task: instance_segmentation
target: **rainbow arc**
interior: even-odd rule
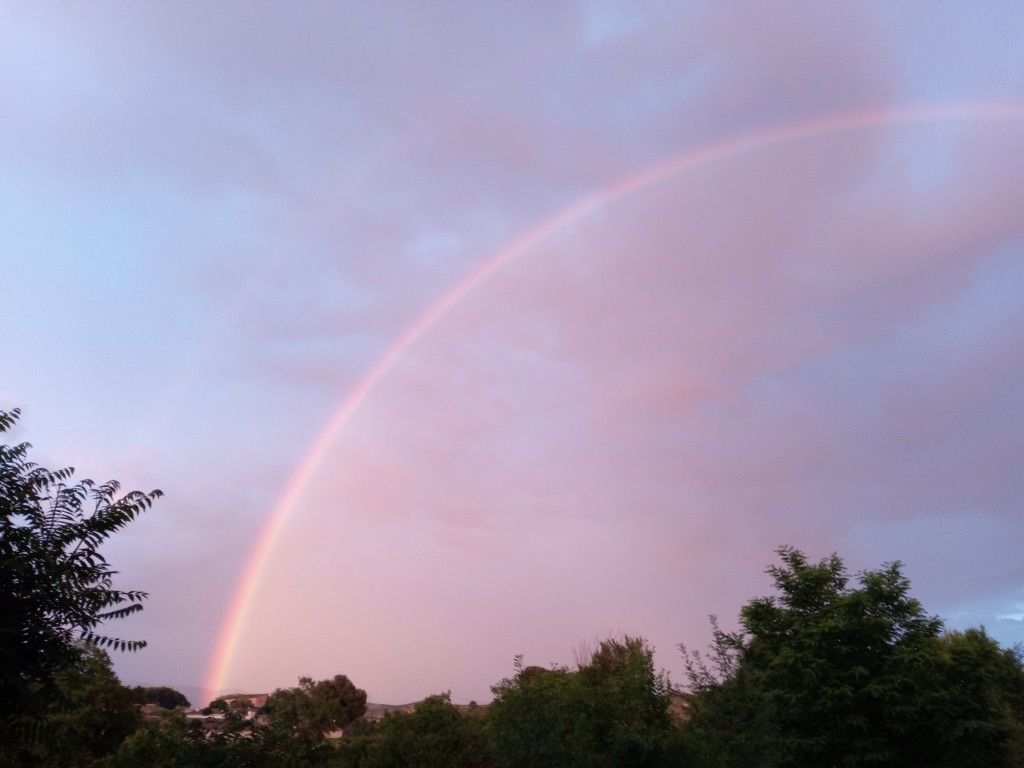
[[[1024,121],[1024,103],[986,103],[937,105],[859,111],[780,125],[760,132],[716,142],[682,154],[613,183],[559,211],[494,252],[440,297],[380,355],[363,378],[347,393],[290,478],[261,531],[245,565],[220,628],[209,663],[204,687],[215,692],[222,690],[269,558],[287,523],[337,436],[400,358],[467,297],[498,274],[506,265],[599,211],[627,197],[694,170],[781,145],[884,127],[952,121]]]

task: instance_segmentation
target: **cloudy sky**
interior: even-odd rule
[[[783,543],[819,558],[837,550],[854,571],[899,558],[926,608],[956,626],[983,624],[1004,644],[1024,640],[1024,404],[1024,5],[1004,2],[579,2],[506,3],[0,2],[0,316],[6,336],[0,366],[0,406],[24,411],[14,439],[32,441],[37,462],[167,496],[106,548],[124,586],[152,593],[145,612],[115,629],[150,646],[114,662],[126,682],[261,691],[344,672],[377,702],[406,702],[450,688],[454,701],[484,700],[519,652],[534,664],[573,663],[574,649],[612,633],[642,634],[656,646],[658,663],[682,678],[676,643],[705,644],[709,613],[731,626],[742,603],[770,589],[764,570]]]

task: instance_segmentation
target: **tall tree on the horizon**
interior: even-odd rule
[[[1024,675],[1020,651],[1004,651],[981,630],[943,634],[943,623],[909,595],[909,583],[898,562],[860,573],[855,587],[837,554],[814,563],[793,547],[779,548],[781,564],[768,567],[778,594],[754,599],[740,610],[741,631],[727,634],[714,625],[713,653],[703,657],[683,649],[694,697],[688,729],[690,749],[705,765],[810,768],[832,765],[918,767],[1010,766],[1020,738]]]

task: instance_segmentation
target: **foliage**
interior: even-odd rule
[[[378,722],[368,720],[363,716],[353,721],[345,730],[344,737],[336,743],[337,748],[328,763],[332,768],[367,768],[370,753],[375,750],[378,744]]]
[[[126,739],[115,753],[96,763],[95,768],[136,768],[140,766],[159,766],[163,768],[253,768],[259,766],[273,766],[308,765],[304,762],[276,761],[270,757],[260,730],[237,718],[227,717],[222,728],[212,731],[206,730],[201,723],[187,720],[181,712],[176,712],[162,723],[148,723]]]
[[[343,728],[366,712],[366,692],[354,686],[346,675],[337,675],[329,680],[314,681],[307,677],[300,678],[298,687],[287,689],[277,689],[270,696],[264,708],[273,729],[292,735],[310,744],[320,743],[326,733]]]
[[[181,711],[175,711],[165,722],[147,724],[125,740],[117,752],[97,764],[95,768],[133,768],[150,765],[171,768],[260,768],[272,766],[276,768],[319,768],[326,766],[336,751],[322,739],[308,741],[280,728],[262,726],[228,712],[223,719],[212,724],[186,720]]]
[[[539,768],[569,764],[574,750],[581,738],[574,733],[578,724],[583,724],[585,709],[577,679],[565,666],[548,669],[522,666],[522,657],[515,657],[515,677],[504,679],[492,688],[495,698],[489,713],[489,723],[496,764],[503,767],[532,766]]]
[[[50,471],[28,461],[29,444],[0,446],[0,715],[0,742],[13,714],[45,709],[55,687],[55,677],[61,670],[73,666],[81,655],[80,639],[98,647],[133,651],[144,647],[144,641],[127,641],[97,633],[98,627],[106,621],[123,618],[142,609],[143,592],[116,590],[112,585],[113,570],[99,550],[104,541],[150,507],[161,491],[131,492],[119,497],[119,486],[114,480],[99,486],[87,479],[70,486],[73,468]],[[7,432],[16,424],[21,412],[17,408],[9,412],[0,411],[0,432]]]
[[[77,662],[55,673],[56,694],[39,717],[24,715],[17,724],[32,736],[13,745],[0,756],[0,766],[49,766],[53,768],[76,768],[115,751],[124,739],[138,727],[140,720],[131,692],[120,683],[113,671],[108,655],[96,646],[84,644]]]
[[[172,709],[176,707],[189,707],[190,703],[185,695],[174,689],[166,686],[150,687],[136,686],[130,689],[134,703],[142,705],[151,704],[167,709]]]
[[[449,692],[429,697],[418,703],[411,713],[399,711],[388,713],[380,724],[373,745],[359,765],[365,768],[475,768],[489,765],[486,737],[481,719],[473,715],[465,714],[452,704]]]
[[[973,628],[962,632],[954,631],[944,634],[937,643],[936,686],[934,706],[934,728],[937,733],[934,766],[954,768],[1024,765],[1024,667],[1020,648],[1002,649],[983,629]]]
[[[198,768],[206,764],[199,755],[204,739],[201,727],[191,728],[180,713],[175,717],[160,723],[147,723],[137,730],[124,741],[116,752],[97,763],[97,768],[135,768],[139,766],[159,766],[163,768]]]
[[[331,764],[341,751],[324,739],[324,732],[312,723],[318,711],[311,701],[301,701],[312,697],[319,705],[330,690],[345,690],[346,686],[337,677],[320,685],[304,678],[299,688],[275,693],[271,703],[278,705],[267,726],[245,719],[223,699],[214,700],[204,713],[223,712],[224,718],[204,722],[186,719],[180,710],[172,711],[158,723],[148,722],[126,739],[115,753],[96,763],[96,768],[134,768],[143,764],[172,768],[261,768],[268,765],[277,768],[318,768]],[[335,712],[334,717],[346,717]]]
[[[919,602],[909,596],[909,583],[896,563],[857,575],[858,586],[851,586],[843,561],[836,555],[813,564],[798,550],[786,547],[778,551],[782,564],[768,568],[779,594],[753,600],[741,609],[741,633],[725,633],[714,624],[712,652],[704,657],[685,652],[693,702],[689,731],[689,751],[709,766],[905,766],[1002,765],[1006,763],[1022,676],[1019,656],[1003,652],[981,632],[943,634],[940,620],[925,613]],[[987,680],[979,670],[991,670]]]
[[[516,659],[516,676],[504,680],[492,688],[496,698],[488,717],[495,763],[504,768],[538,768],[570,765],[605,766],[654,766],[668,763],[666,748],[671,724],[668,713],[670,686],[665,675],[654,671],[653,654],[641,638],[603,640],[588,662],[574,671],[559,666],[549,670],[537,667],[523,667],[521,656]]]

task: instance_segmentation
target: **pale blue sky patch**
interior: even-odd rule
[[[636,31],[642,28],[646,22],[640,9],[635,4],[616,0],[586,0],[583,4],[585,15],[584,33],[586,42],[592,44],[599,44]]]

